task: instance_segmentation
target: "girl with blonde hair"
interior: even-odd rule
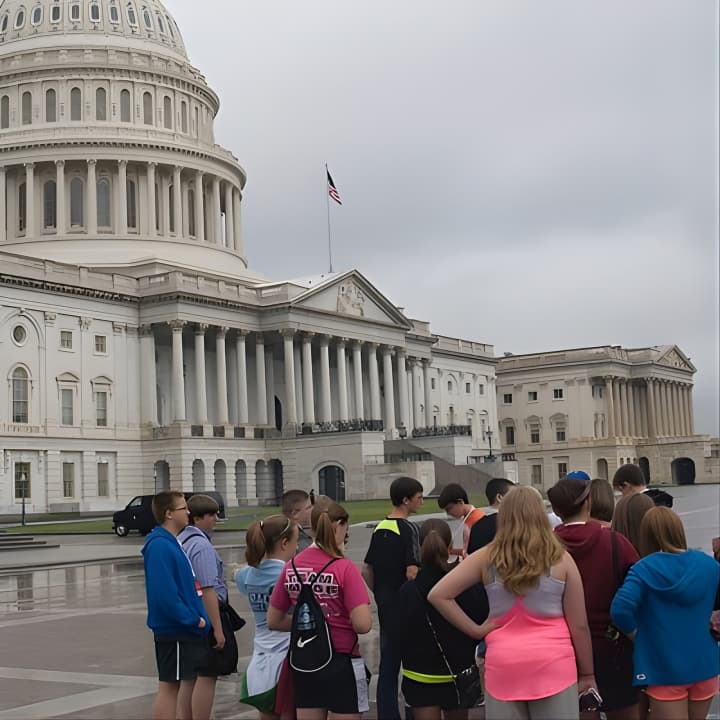
[[[344,547],[347,537],[349,517],[347,511],[335,501],[325,497],[318,497],[311,514],[314,543],[285,565],[271,596],[267,618],[270,629],[289,632],[292,625],[292,614],[288,613],[295,605],[303,583],[311,584],[313,592],[324,613],[334,651],[332,659],[327,666],[317,671],[299,673],[293,669],[295,702],[298,720],[324,720],[329,712],[349,718],[358,717],[369,708],[368,688],[364,665],[359,651],[358,634],[369,633],[372,623],[368,591],[356,565],[344,556]]]
[[[489,719],[545,717],[561,720],[578,718],[578,693],[596,688],[591,641],[587,621],[582,583],[576,565],[553,532],[540,494],[533,487],[519,486],[506,493],[498,513],[498,531],[492,543],[469,556],[458,568],[441,579],[430,592],[428,599],[445,618],[465,634],[486,642],[485,677],[486,715]],[[483,582],[488,596],[489,618],[478,625],[458,605],[455,598],[477,582]]]

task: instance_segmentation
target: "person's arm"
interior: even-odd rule
[[[636,571],[635,565],[629,571],[622,586],[618,589],[611,604],[610,613],[613,621],[621,631],[630,636],[636,631],[638,610],[644,605],[644,585]]]
[[[483,572],[487,566],[488,551],[484,549],[471,555],[457,567],[443,577],[431,590],[428,596],[428,601],[453,625],[467,636],[478,640],[484,638],[489,632],[497,627],[495,623],[489,619],[480,625],[474,622],[462,609],[455,599],[463,592],[476,583],[482,582]]]
[[[368,588],[372,591],[374,591],[374,571],[373,566],[364,561],[361,568],[361,574]]]
[[[353,630],[359,634],[364,634],[369,632],[372,626],[372,619],[370,609],[370,599],[366,585],[357,567],[352,561],[344,560],[338,570],[338,574],[342,571],[342,588],[344,607],[349,616]]]
[[[268,628],[275,631],[290,632],[292,625],[292,615],[271,605],[268,607],[267,616]]]
[[[288,572],[286,564],[285,569],[281,572],[273,588],[269,601],[267,615],[268,629],[273,630],[287,632],[291,631],[292,623],[292,614],[288,614],[292,604],[285,582]]]
[[[218,596],[214,587],[202,587],[203,594],[202,599],[203,605],[210,621],[215,639],[215,648],[220,650],[224,647],[226,640],[223,630],[220,612],[220,605]]]
[[[353,608],[350,613],[350,619],[353,631],[358,634],[366,634],[372,629],[372,618],[369,604],[368,605],[363,604]]]
[[[419,569],[417,565],[408,565],[406,568],[406,580],[414,580],[417,576]]]
[[[416,525],[409,521],[405,521],[406,524],[401,525],[401,534],[405,547],[405,560],[406,568],[405,575],[407,580],[413,580],[416,578],[420,564],[419,532]]]
[[[566,552],[562,563],[566,569],[565,586],[563,597],[563,610],[575,652],[578,671],[578,691],[583,692],[591,687],[598,688],[595,680],[591,639],[587,618],[584,593],[581,576],[572,557]]]

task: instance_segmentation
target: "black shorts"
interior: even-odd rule
[[[600,710],[605,711],[619,710],[636,704],[639,699],[639,689],[633,686],[634,673],[633,668],[633,643],[622,634],[619,639],[614,642],[606,639],[592,638],[594,666],[599,693],[603,700]]]
[[[367,710],[368,696],[368,681],[364,664],[358,657],[354,666],[351,655],[336,653],[328,666],[320,671],[309,673],[293,671],[295,703],[297,708],[323,708],[337,714],[355,714]]]
[[[199,669],[208,663],[208,642],[206,636],[196,637],[187,637],[155,636],[155,649],[159,680],[163,682],[176,682],[195,679],[199,674]]]
[[[453,710],[459,707],[458,697],[455,684],[451,682],[443,683],[421,683],[403,676],[401,688],[407,705],[414,708],[439,706],[442,710]]]

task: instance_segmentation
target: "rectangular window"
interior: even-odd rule
[[[63,497],[68,498],[74,497],[74,463],[68,462],[63,462],[62,466],[63,476]]]
[[[431,389],[434,390],[436,389],[436,380],[435,378],[431,378]]]
[[[505,393],[503,396],[503,403],[506,404],[512,404],[512,394],[510,393]]]
[[[103,391],[96,392],[96,423],[97,427],[107,427],[107,392]]]
[[[542,486],[542,464],[532,464],[531,467],[531,482],[533,486]]]
[[[106,461],[105,463],[98,463],[97,468],[98,496],[101,497],[109,497],[109,465]]]
[[[536,424],[532,424],[530,427],[530,440],[531,444],[540,444],[540,426]]]
[[[556,442],[562,442],[566,441],[566,431],[565,426],[560,425],[556,427]]]
[[[73,389],[61,389],[61,425],[73,425],[74,420],[73,403]]]
[[[537,391],[529,391],[528,394],[528,401],[531,402],[536,402],[538,399],[538,395]]]
[[[563,462],[561,462],[557,464],[558,474],[558,479],[563,479],[567,474],[567,463]]]
[[[479,387],[479,395],[484,395],[484,384],[480,384]]]
[[[103,354],[107,352],[106,347],[106,336],[102,335],[95,335],[95,352],[98,353],[103,353]]]
[[[60,332],[60,347],[66,349],[72,349],[73,345],[73,340],[72,331],[64,330]]]
[[[506,445],[515,445],[515,430],[513,426],[506,426],[505,431],[505,437]]]
[[[466,384],[465,382],[465,390],[466,394],[470,394],[471,392],[471,383],[467,382]]]
[[[452,390],[452,381],[448,381],[447,386],[448,392],[451,392]]]
[[[564,395],[564,390],[561,388],[555,388],[553,391],[553,398],[557,400],[558,399],[563,399]]]
[[[22,500],[23,497],[27,499],[31,498],[31,472],[30,463],[24,462],[16,462],[14,468],[14,480],[15,500]]]
[[[593,398],[602,399],[603,397],[603,386],[599,385],[593,385],[592,388],[592,396]]]

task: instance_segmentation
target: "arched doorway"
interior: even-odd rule
[[[282,405],[277,395],[274,398],[275,422],[275,426],[277,430],[281,430],[283,423]]]
[[[205,467],[203,461],[199,459],[193,460],[192,471],[193,492],[200,492],[205,489]]]
[[[646,485],[649,485],[651,481],[650,469],[650,465],[649,461],[647,457],[640,457],[638,463],[641,470],[645,479]]]
[[[696,475],[695,470],[695,463],[691,458],[681,457],[672,461],[671,466],[671,475],[673,484],[682,485],[689,485],[694,483]]]
[[[272,484],[274,501],[279,504],[283,491],[283,466],[281,460],[274,459],[269,461],[269,470],[270,480]]]
[[[215,490],[221,494],[225,501],[227,498],[227,474],[226,463],[222,460],[216,460],[214,467],[214,474]]]
[[[244,460],[240,459],[235,463],[235,474],[236,496],[239,502],[242,501],[244,502],[248,500],[247,487],[247,467]]]
[[[169,464],[165,461],[155,461],[154,467],[155,493],[165,490],[170,490],[170,475]]]
[[[274,489],[271,480],[269,466],[264,460],[257,460],[255,468],[256,474],[256,493],[258,500],[261,505],[271,505],[274,499]]]
[[[329,465],[320,469],[319,474],[319,494],[326,495],[336,501],[341,502],[345,501],[346,497],[345,488],[345,474],[343,469],[336,465]]]
[[[607,459],[601,458],[597,460],[597,477],[601,479],[608,480],[608,464]]]

